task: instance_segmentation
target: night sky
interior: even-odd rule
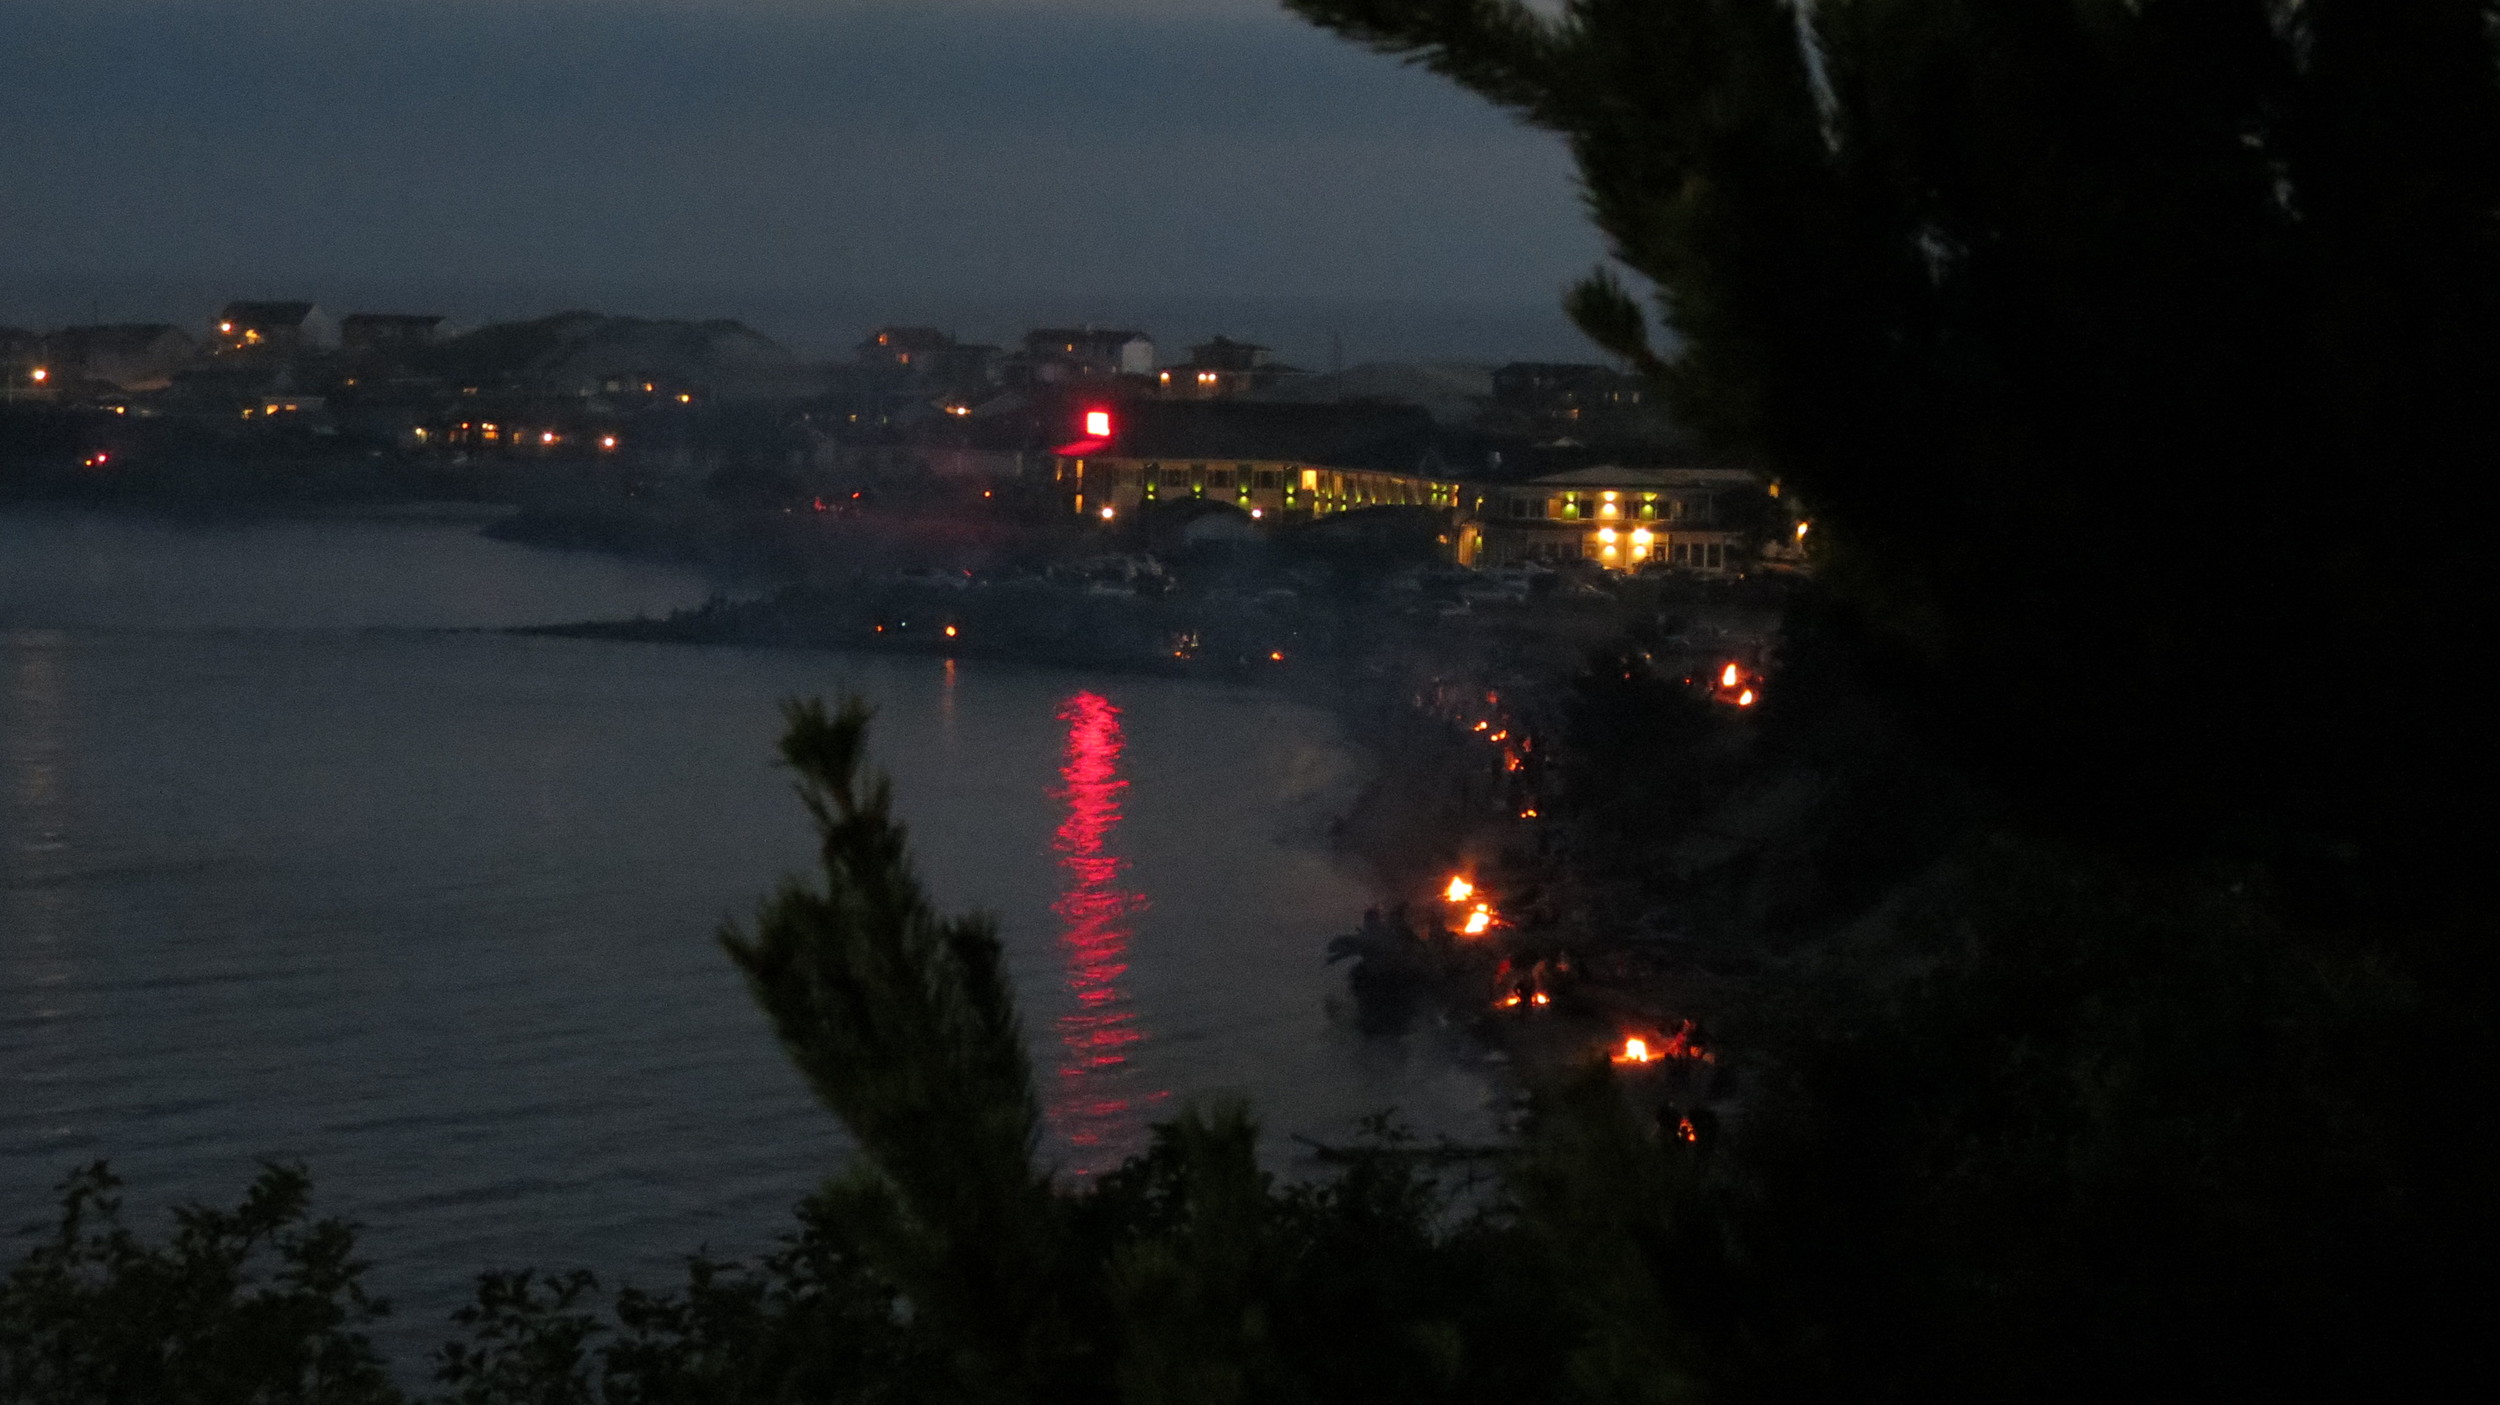
[[[1169,339],[1232,330],[1312,360],[1336,333],[1351,359],[1384,355],[1588,355],[1553,310],[1559,288],[1597,258],[1561,146],[1445,83],[1310,28],[1263,0],[173,0],[0,0],[0,323],[202,318],[225,296],[309,296],[330,305],[448,312],[469,321],[589,305],[649,315],[737,314],[809,351],[844,346],[869,320],[927,320],[993,338],[1043,320],[1135,321]]]

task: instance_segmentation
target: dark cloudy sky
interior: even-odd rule
[[[1560,146],[1444,83],[1306,27],[1263,0],[0,0],[0,323],[202,316],[201,298],[299,293],[333,303],[413,302],[474,319],[587,303],[624,311],[744,315],[799,343],[838,345],[858,319],[934,320],[993,336],[1028,318],[1139,320],[1169,338],[1225,329],[1280,338],[1307,358],[1332,330],[1363,354],[1586,354],[1551,310],[1559,287],[1597,258]]]

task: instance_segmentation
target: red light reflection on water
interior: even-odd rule
[[[1136,1097],[1122,1086],[1130,1048],[1145,1037],[1119,983],[1128,971],[1127,948],[1134,933],[1129,918],[1144,905],[1144,897],[1118,885],[1127,861],[1108,849],[1108,839],[1120,820],[1120,793],[1128,783],[1117,773],[1124,743],[1118,708],[1098,694],[1083,692],[1069,698],[1056,716],[1068,725],[1059,795],[1068,808],[1053,843],[1068,884],[1052,908],[1064,924],[1061,936],[1075,1008],[1057,1021],[1063,1051],[1047,1110],[1052,1127],[1073,1153],[1075,1175],[1107,1167],[1143,1137],[1139,1103],[1162,1098],[1161,1092]]]

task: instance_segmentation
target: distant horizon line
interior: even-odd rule
[[[0,324],[29,329],[142,323],[203,324],[227,301],[311,301],[334,313],[423,313],[471,326],[527,321],[577,310],[658,320],[735,320],[807,355],[848,350],[875,325],[929,325],[968,341],[999,341],[1039,325],[1132,327],[1174,346],[1223,334],[1307,357],[1342,340],[1347,362],[1389,359],[1583,359],[1603,356],[1562,315],[1559,289],[1544,299],[1308,294],[873,290],[832,285],[765,285],[728,280],[572,279],[468,279],[434,276],[232,276],[215,273],[99,274],[17,272],[0,276]]]

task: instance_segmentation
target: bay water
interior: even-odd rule
[[[510,626],[660,612],[702,600],[710,584],[676,568],[499,543],[457,520],[190,523],[87,512],[0,511],[0,1233],[13,1261],[64,1171],[102,1157],[128,1180],[132,1213],[153,1234],[173,1200],[232,1201],[263,1160],[306,1163],[322,1210],[360,1221],[374,1286],[399,1304],[385,1341],[407,1369],[484,1267],[591,1267],[607,1281],[668,1282],[685,1252],[754,1253],[790,1225],[789,1207],[843,1161],[845,1138],[785,1062],[715,937],[813,854],[805,818],[773,756],[782,698],[862,693],[879,709],[872,739],[940,903],[998,916],[1046,1111],[1046,1155],[1072,1180],[1111,1166],[1187,1101],[1242,1095],[1259,1111],[1280,1173],[1308,1169],[1300,1138],[1345,1139],[1363,1114],[1392,1107],[1417,1127],[1471,1139],[1491,1135],[1493,1084],[1456,1042],[1364,1040],[1329,1009],[1340,982],[1321,952],[1375,897],[1326,840],[1368,761],[1331,714],[1247,687],[922,657],[718,649],[513,635]]]

